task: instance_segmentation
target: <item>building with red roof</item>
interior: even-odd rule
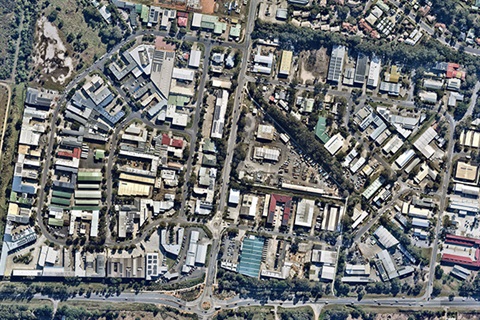
[[[182,139],[178,139],[170,138],[167,134],[163,134],[162,136],[162,140],[161,141],[162,145],[165,145],[176,148],[182,148],[183,146],[183,141]]]
[[[81,155],[81,149],[79,148],[74,148],[72,152],[68,151],[59,151],[57,154],[58,157],[69,158],[75,158],[80,159]]]
[[[270,197],[269,207],[268,211],[267,222],[269,225],[273,224],[277,206],[283,206],[282,211],[283,209],[282,221],[281,226],[287,226],[289,221],[292,210],[292,197],[288,196],[272,194]]]
[[[177,25],[180,27],[187,27],[188,23],[188,13],[184,12],[177,12]]]
[[[465,71],[461,70],[460,69],[460,65],[456,63],[448,63],[446,74],[446,77],[449,78],[457,78],[463,80],[465,80],[466,75]]]
[[[467,237],[459,236],[451,234],[446,234],[445,244],[450,244],[467,247],[468,248],[475,248],[475,260],[473,260],[469,257],[452,254],[443,254],[441,261],[443,263],[452,264],[456,264],[461,265],[467,267],[478,269],[480,268],[480,239],[476,239]]]

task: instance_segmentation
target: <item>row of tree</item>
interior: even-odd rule
[[[379,40],[371,39],[366,37],[354,36],[349,37],[338,33],[334,33],[298,27],[290,24],[280,25],[257,20],[255,30],[252,34],[252,39],[279,39],[281,48],[298,52],[305,50],[316,50],[324,47],[330,49],[332,45],[345,45],[349,48],[351,55],[360,52],[370,55],[374,54],[381,57],[384,60],[396,62],[405,66],[406,70],[410,68],[425,67],[431,66],[438,61],[448,61],[460,63],[466,67],[467,75],[467,87],[473,86],[476,80],[476,75],[480,74],[480,60],[475,57],[460,50],[455,50],[445,45],[434,39],[425,36],[420,43],[413,47],[406,44],[383,39]]]
[[[306,279],[301,279],[297,278],[282,280],[273,279],[265,280],[260,280],[220,269],[219,268],[218,275],[219,287],[218,285],[219,292],[234,292],[238,293],[243,297],[249,297],[258,299],[263,301],[267,299],[273,300],[277,299],[286,300],[294,295],[296,299],[315,298],[320,298],[328,289],[318,282],[312,282]]]
[[[353,187],[349,181],[345,178],[341,164],[326,150],[321,142],[316,138],[314,133],[309,130],[302,122],[290,115],[285,115],[280,109],[273,105],[267,104],[263,99],[261,92],[257,91],[255,85],[250,82],[250,95],[254,97],[257,102],[261,103],[268,116],[281,131],[286,131],[291,137],[294,142],[308,155],[316,162],[322,166],[326,171],[330,173],[330,177],[344,190],[352,191]]]

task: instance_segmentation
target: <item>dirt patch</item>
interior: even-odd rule
[[[214,13],[215,9],[215,1],[213,0],[200,0],[201,2],[202,9],[202,13],[209,14],[210,14]]]
[[[43,17],[38,20],[37,27],[37,37],[38,41],[35,47],[35,55],[33,58],[34,63],[41,71],[43,77],[47,80],[63,85],[68,78],[71,77],[73,70],[73,65],[72,58],[67,56],[67,49],[60,36],[57,28],[44,17]]]
[[[327,76],[328,70],[328,63],[327,48],[322,48],[318,50],[308,51],[304,51],[300,53],[299,61],[301,61],[301,79],[304,81],[313,81],[318,78],[320,81],[324,82]]]

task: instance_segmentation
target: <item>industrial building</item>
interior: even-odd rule
[[[380,77],[381,67],[381,59],[374,55],[371,61],[367,80],[367,86],[370,87],[375,88],[378,86]]]
[[[270,142],[274,139],[275,135],[275,129],[272,125],[268,125],[260,124],[258,127],[256,135],[257,139],[257,140],[261,140]]]
[[[225,118],[229,96],[228,91],[224,90],[219,90],[217,93],[213,119],[212,122],[211,134],[210,137],[215,138],[221,139],[223,137],[223,133]]]
[[[383,226],[379,226],[375,231],[373,234],[377,239],[380,244],[381,244],[383,248],[388,249],[395,246],[399,244],[399,241]]]
[[[480,188],[459,183],[456,183],[454,189],[455,193],[461,194],[463,196],[467,197],[478,198],[480,190]]]
[[[242,198],[242,201],[240,210],[240,214],[241,216],[245,216],[250,218],[254,218],[256,216],[258,208],[259,198],[258,196],[248,194],[244,194]]]
[[[262,161],[269,161],[278,162],[280,158],[280,149],[269,147],[256,147],[254,148],[253,157],[254,159]]]
[[[339,150],[343,148],[345,142],[345,138],[339,133],[338,133],[332,137],[326,142],[324,146],[327,151],[332,155],[335,155]]]
[[[327,79],[328,81],[336,83],[340,83],[343,70],[346,51],[346,47],[339,45],[333,45],[332,51],[330,59],[328,72]]]
[[[436,104],[437,100],[437,94],[436,92],[426,91],[421,91],[419,94],[420,100],[423,102],[430,104]]]
[[[305,227],[310,228],[312,225],[313,218],[314,214],[315,202],[314,200],[304,199],[303,199],[298,203],[297,207],[294,224],[297,226]]]
[[[431,127],[429,127],[413,144],[416,149],[422,153],[424,157],[428,160],[429,159],[434,155],[435,151],[435,150],[430,144],[437,136],[437,132]]]
[[[471,165],[461,161],[457,162],[455,177],[456,179],[468,182],[476,182],[477,178],[477,174],[478,168],[477,166]]]
[[[278,77],[288,77],[290,74],[291,67],[293,56],[293,52],[291,51],[283,50],[282,52],[279,69],[278,73]]]
[[[355,73],[354,80],[354,84],[363,86],[365,79],[367,75],[368,63],[368,58],[365,54],[361,53],[359,53],[357,59]]]
[[[266,197],[265,203],[269,203],[266,207],[263,215],[267,217],[267,224],[271,226],[274,222],[275,218],[277,212],[281,212],[281,216],[276,218],[281,220],[281,226],[286,227],[288,224],[293,208],[293,201],[292,197],[281,195],[273,194]],[[280,206],[280,210],[276,209]]]
[[[405,165],[409,163],[411,159],[415,156],[415,151],[411,149],[410,149],[406,151],[395,160],[396,165],[397,163],[398,168],[402,169]]]
[[[264,240],[253,236],[248,236],[243,239],[239,261],[238,268],[238,272],[241,274],[252,277],[257,278],[259,277],[261,263],[263,254],[264,246]]]

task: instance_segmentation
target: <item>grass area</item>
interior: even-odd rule
[[[53,303],[49,300],[37,299],[31,299],[33,300],[23,302],[15,301],[15,305],[17,306],[21,306],[25,307],[32,308],[42,307],[46,305],[53,307]],[[3,306],[7,305],[11,305],[13,303],[10,301],[0,300],[0,308]]]
[[[286,308],[278,307],[277,312],[279,318],[282,319],[289,319],[306,320],[310,319],[314,320],[314,313],[311,307],[305,306],[307,307],[291,308]]]
[[[237,309],[231,309],[219,312],[213,319],[219,319],[219,318],[227,320],[245,319],[258,320],[274,320],[275,318],[273,311],[273,307],[241,307]]]
[[[109,310],[116,311],[144,311],[146,306],[155,306],[154,304],[134,303],[130,303],[126,302],[118,303],[113,302],[109,303],[102,302],[88,301],[89,302],[83,301],[77,301],[71,300],[73,301],[61,302],[59,303],[58,307],[65,306],[63,305],[74,307],[81,307],[87,310],[94,310],[105,311]]]
[[[175,262],[175,260],[171,258],[167,257],[166,259],[166,263],[168,267],[169,270],[174,266]]]
[[[431,259],[432,251],[432,247],[427,247],[429,248],[422,248],[420,251],[421,257],[429,261]]]
[[[81,71],[89,66],[96,60],[106,52],[106,46],[101,40],[99,36],[99,30],[92,29],[86,22],[82,12],[85,7],[85,1],[79,0],[42,0],[40,6],[42,8],[42,14],[48,17],[53,11],[57,12],[56,18],[52,23],[57,27],[59,35],[67,50],[67,56],[72,57],[74,70]],[[58,90],[63,86],[58,83],[52,82],[50,77],[44,77],[45,82],[42,87]],[[71,78],[75,77],[75,72],[72,72]],[[57,73],[66,71],[57,69]]]
[[[132,319],[176,319],[180,320],[193,319],[198,319],[197,315],[182,312],[176,309],[170,307],[158,306],[154,304],[136,303],[117,303],[109,302],[75,301],[59,302],[57,314],[64,315],[66,314],[71,315],[75,314],[77,318],[86,319],[124,319],[128,320]]]
[[[7,107],[8,99],[8,90],[6,86],[0,85],[0,140],[3,131],[3,127],[4,123],[5,115]]]
[[[177,296],[181,298],[183,300],[189,301],[193,301],[197,299],[201,293],[200,288],[200,287],[195,289],[187,291],[181,291],[177,293]]]
[[[442,290],[440,294],[438,295],[441,296],[446,297],[453,293],[453,294],[458,295],[458,291],[462,283],[462,281],[444,272],[441,279],[435,279],[434,284],[436,286],[440,286]]]
[[[17,145],[23,112],[23,105],[25,97],[25,84],[17,84],[12,89],[12,99],[7,122],[7,126],[5,132],[2,156],[0,160],[0,170],[2,170],[2,174],[0,177],[0,232],[3,235],[5,219],[8,205],[6,196],[7,192],[11,185],[11,180],[13,177],[14,163],[17,150]]]
[[[354,306],[356,307],[333,305],[323,307],[319,320],[330,319],[363,319],[367,318],[372,319],[410,319],[409,315],[416,319],[438,319],[444,312],[443,308],[428,307],[428,314],[425,314],[425,309],[421,307],[375,306],[361,306],[363,307]]]
[[[20,23],[20,19],[16,19],[15,15],[16,11],[16,2],[8,0],[0,0],[0,15],[3,19],[0,19],[0,79],[8,79],[11,75],[14,57],[14,50],[11,49],[17,44],[14,40],[16,35],[18,34],[16,29]]]

